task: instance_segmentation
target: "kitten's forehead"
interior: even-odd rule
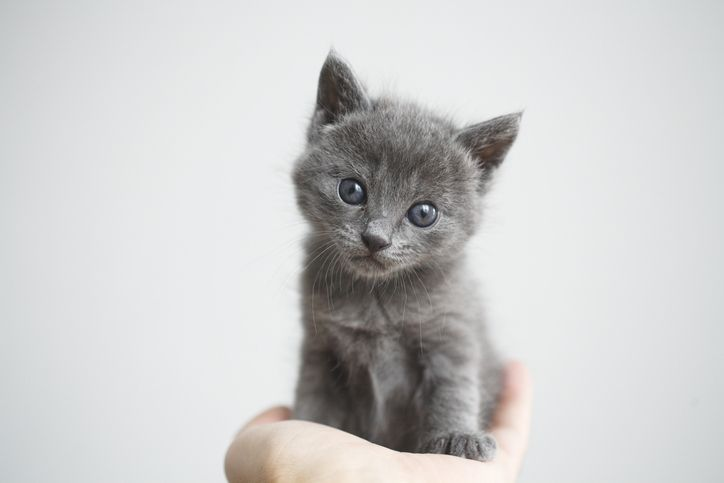
[[[399,104],[388,101],[378,101],[372,110],[351,115],[327,133],[328,148],[338,152],[341,168],[347,168],[364,177],[366,181],[387,192],[389,196],[399,197],[412,194],[419,197],[434,193],[438,194],[455,188],[460,183],[469,184],[475,180],[475,170],[464,150],[453,141],[454,127],[450,122],[411,104]]]

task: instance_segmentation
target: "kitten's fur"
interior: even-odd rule
[[[468,277],[462,249],[479,224],[482,198],[492,171],[501,163],[517,134],[520,114],[512,114],[461,129],[446,120],[415,105],[391,99],[371,99],[346,62],[332,50],[321,69],[316,108],[308,132],[307,148],[296,162],[294,177],[299,207],[311,226],[302,281],[304,336],[301,367],[294,410],[295,417],[334,426],[396,450],[451,454],[484,461],[493,457],[497,443],[485,430],[500,389],[500,363],[486,336],[484,322],[474,283]],[[439,211],[438,221],[428,228],[415,227],[405,215],[410,207],[419,201],[432,201]],[[344,203],[338,193],[338,182],[345,178],[359,179],[367,190],[367,203],[355,206]],[[371,255],[360,237],[367,232],[391,241],[389,248]]]

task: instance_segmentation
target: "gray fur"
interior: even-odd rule
[[[307,254],[302,279],[304,339],[294,412],[295,417],[334,426],[395,450],[451,454],[484,461],[494,457],[495,440],[485,431],[500,390],[500,362],[486,335],[482,309],[462,251],[481,221],[481,199],[492,171],[501,163],[516,136],[520,115],[514,114],[460,129],[450,121],[413,104],[385,98],[371,99],[349,66],[335,52],[330,52],[320,74],[317,104],[309,129],[307,147],[296,163],[293,176],[299,205],[312,230],[306,242]],[[439,210],[439,218],[431,227],[418,228],[405,217],[410,206],[419,201],[433,202]],[[368,199],[364,205],[348,205],[338,197],[338,182],[353,177],[365,185]],[[392,241],[389,247],[371,256],[360,237],[365,231]]]

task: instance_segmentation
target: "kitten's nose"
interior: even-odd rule
[[[365,246],[369,249],[370,253],[375,253],[379,251],[383,250],[389,247],[391,243],[388,239],[380,235],[372,233],[366,232],[362,234],[362,239]]]

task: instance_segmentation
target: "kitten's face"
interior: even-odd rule
[[[382,279],[420,267],[432,267],[458,255],[463,244],[474,232],[479,216],[481,195],[489,173],[500,163],[515,136],[519,115],[508,116],[460,130],[447,121],[413,105],[386,100],[371,101],[346,64],[331,52],[321,72],[316,112],[310,128],[307,149],[297,162],[294,174],[298,202],[303,213],[310,222],[320,242],[319,259],[338,262],[349,273],[361,278]]]
[[[321,239],[332,244],[334,254],[347,270],[361,277],[385,277],[401,270],[438,263],[454,254],[472,233],[477,221],[480,177],[479,169],[462,146],[455,143],[453,126],[412,106],[392,103],[378,103],[372,110],[347,117],[338,124],[325,126],[298,164],[295,179],[300,206]]]

